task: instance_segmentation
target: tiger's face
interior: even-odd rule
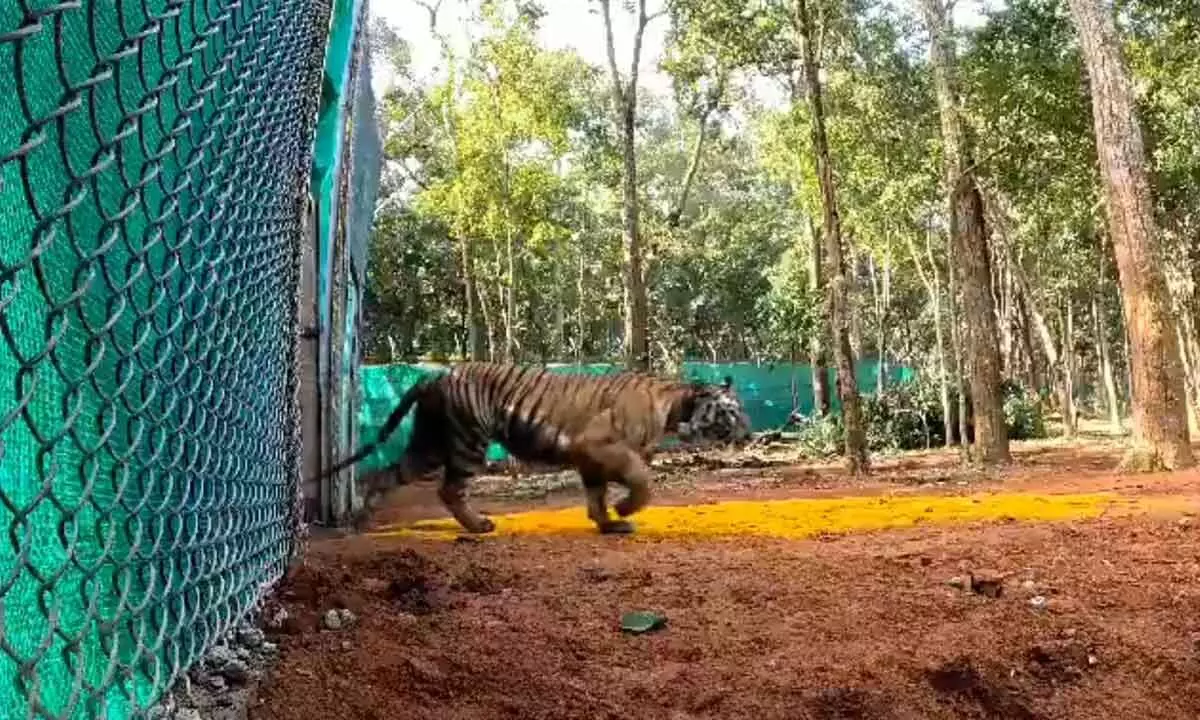
[[[678,432],[680,438],[688,442],[711,441],[726,443],[738,443],[746,440],[750,433],[750,422],[740,402],[731,390],[724,387],[708,387],[697,396],[690,416],[679,425]]]

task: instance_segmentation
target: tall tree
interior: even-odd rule
[[[825,255],[827,312],[832,330],[832,338],[837,374],[837,387],[845,432],[845,455],[849,470],[855,475],[869,472],[866,435],[855,373],[855,360],[849,340],[850,314],[842,236],[832,164],[825,124],[821,85],[815,45],[816,32],[805,0],[794,0],[794,24],[801,38],[803,70],[811,118],[813,153],[821,193],[822,217],[822,249]]]
[[[1067,0],[1080,38],[1091,89],[1094,128],[1110,234],[1113,242],[1129,336],[1132,395],[1133,445],[1121,464],[1130,469],[1179,469],[1194,465],[1188,430],[1185,382],[1178,344],[1171,317],[1170,301],[1147,172],[1147,159],[1141,129],[1137,118],[1132,87],[1124,63],[1112,10],[1101,0]]]
[[[973,460],[985,465],[1008,463],[1010,458],[1002,395],[1000,372],[1001,363],[994,301],[991,289],[991,272],[982,198],[976,181],[973,155],[962,124],[957,86],[955,53],[950,25],[942,0],[921,0],[930,34],[930,51],[942,128],[942,145],[950,231],[954,261],[952,271],[956,274],[962,295],[962,313],[968,318],[966,335],[974,425]]]
[[[622,227],[624,258],[623,278],[624,304],[624,339],[626,363],[631,369],[649,370],[648,315],[647,295],[643,265],[643,253],[639,212],[636,143],[636,126],[639,66],[645,29],[653,17],[647,13],[646,0],[637,0],[637,14],[631,64],[628,79],[623,79],[617,63],[610,5],[610,0],[599,0],[604,21],[607,55],[612,85],[613,112],[618,121],[623,163],[622,206]]]

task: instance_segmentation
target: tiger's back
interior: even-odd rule
[[[687,389],[685,384],[629,372],[606,375],[555,374],[542,369],[468,362],[445,376],[446,412],[459,414],[460,422],[474,425],[475,438],[468,437],[466,432],[456,433],[464,441],[498,441],[513,455],[524,461],[559,463],[568,462],[570,445],[580,442],[623,442],[644,452],[656,446],[664,434],[674,402]]]

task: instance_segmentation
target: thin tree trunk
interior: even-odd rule
[[[718,75],[715,85],[710,92],[698,120],[698,132],[676,204],[667,217],[668,227],[675,228],[679,225],[698,171],[709,129],[709,120],[711,115],[718,108],[723,97],[726,80],[726,75],[722,70]]]
[[[1183,372],[1177,340],[1171,328],[1170,299],[1161,260],[1162,254],[1147,171],[1147,158],[1137,118],[1133,90],[1121,55],[1120,42],[1111,10],[1099,0],[1067,0],[1078,32],[1091,88],[1097,152],[1105,194],[1107,217],[1116,258],[1131,347],[1133,445],[1121,464],[1127,469],[1185,468],[1195,464],[1189,438]]]
[[[939,398],[942,410],[945,446],[950,447],[954,445],[955,427],[952,408],[949,396],[949,384],[947,374],[946,352],[941,307],[941,291],[936,262],[933,257],[931,238],[933,233],[931,228],[926,228],[926,248],[929,258],[931,273],[927,275],[924,271],[919,253],[910,235],[905,236],[914,265],[929,295],[936,343],[939,391]]]
[[[644,274],[640,229],[635,138],[639,65],[645,28],[650,19],[646,12],[646,0],[637,0],[638,20],[633,43],[633,54],[628,83],[623,82],[617,67],[610,9],[610,0],[600,0],[606,33],[606,46],[611,77],[614,113],[618,117],[623,159],[622,210],[624,322],[624,340],[626,364],[631,369],[647,371],[650,365],[648,337],[648,305]]]
[[[488,349],[487,344],[488,329],[478,291],[475,276],[475,268],[471,242],[465,236],[459,239],[462,274],[466,307],[470,356],[472,360],[481,361],[487,358]]]
[[[950,318],[951,340],[955,363],[955,378],[954,385],[957,397],[958,440],[963,454],[968,461],[970,457],[970,447],[968,431],[968,397],[965,379],[964,355],[960,322],[961,318],[960,305],[957,289],[956,274],[953,270],[955,259],[954,244],[947,240],[947,251],[948,313]]]
[[[849,270],[846,274],[846,310],[849,320],[849,343],[852,355],[856,358],[861,357],[863,353],[862,326],[862,316],[856,307],[858,298],[860,297],[858,281],[861,257],[853,248],[853,243],[848,241],[844,245],[849,248],[849,255],[844,264]]]
[[[1125,395],[1127,410],[1128,414],[1132,414],[1133,392],[1132,367],[1130,343],[1128,333],[1128,324],[1123,322],[1122,327],[1122,331],[1125,389]]]
[[[971,391],[974,425],[974,460],[984,465],[1004,464],[1010,460],[1009,448],[1001,388],[1000,361],[989,254],[982,201],[973,169],[972,154],[961,125],[954,48],[942,0],[923,0],[931,37],[931,54],[941,122],[951,242],[955,245],[955,262],[953,268],[962,290],[963,315],[968,318],[966,340],[970,357]]]
[[[868,260],[872,286],[873,301],[877,325],[877,336],[876,343],[877,359],[875,385],[875,393],[880,394],[885,391],[888,367],[887,360],[887,334],[890,305],[890,264],[885,256],[882,267],[878,267],[873,257],[869,255]]]
[[[1073,349],[1074,327],[1074,313],[1072,300],[1068,296],[1063,319],[1062,362],[1063,375],[1062,412],[1065,436],[1069,438],[1076,437],[1078,429],[1075,397],[1075,354]]]
[[[587,329],[586,316],[585,256],[580,246],[579,251],[577,280],[576,284],[577,292],[576,330],[577,336],[575,348],[575,360],[577,364],[582,362]]]
[[[504,286],[504,334],[503,357],[504,362],[511,363],[515,361],[515,349],[516,345],[515,332],[517,310],[515,288],[517,274],[516,269],[516,257],[514,234],[510,222],[506,222],[506,270]]]
[[[1034,351],[1031,327],[1033,323],[1027,303],[1019,294],[1016,299],[1019,322],[1020,344],[1021,351],[1027,363],[1027,386],[1040,396],[1043,388],[1043,383],[1036,355]]]
[[[805,0],[796,0],[794,7],[795,21],[802,38],[804,71],[812,120],[812,136],[818,181],[821,191],[823,211],[823,248],[825,252],[828,287],[826,295],[832,334],[833,351],[837,368],[837,387],[845,431],[845,451],[848,470],[853,476],[869,472],[866,435],[855,374],[854,360],[848,336],[849,316],[847,281],[843,256],[840,221],[832,165],[825,128],[824,110],[815,49],[813,45],[815,34]]]
[[[1200,410],[1195,401],[1196,388],[1193,381],[1193,364],[1195,360],[1190,355],[1186,341],[1183,320],[1177,316],[1174,321],[1175,331],[1180,352],[1180,358],[1184,373],[1186,394],[1185,404],[1187,408],[1188,427],[1190,436],[1196,434],[1199,429],[1197,419]]]
[[[1107,414],[1111,428],[1116,433],[1122,432],[1121,414],[1119,401],[1116,389],[1108,338],[1108,332],[1097,294],[1093,294],[1092,307],[1096,337],[1097,355],[1099,366],[1098,371],[1105,393]]]
[[[812,377],[814,411],[822,417],[828,416],[831,408],[831,402],[825,345],[825,341],[829,325],[827,314],[822,310],[809,341],[809,355]],[[808,218],[810,243],[808,271],[809,287],[816,297],[824,297],[826,292],[823,269],[824,261],[820,235],[811,216]]]

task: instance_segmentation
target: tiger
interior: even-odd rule
[[[385,470],[359,481],[365,504],[353,523],[361,528],[375,501],[394,486],[442,469],[438,498],[461,527],[471,534],[487,534],[495,529],[494,521],[475,510],[467,501],[468,482],[486,466],[486,451],[491,440],[500,443],[511,455],[524,462],[573,467],[580,475],[585,490],[588,516],[601,534],[628,534],[635,530],[628,518],[649,503],[651,474],[649,464],[661,439],[670,434],[692,443],[697,440],[742,443],[749,437],[749,419],[732,389],[695,382],[667,380],[649,374],[627,371],[601,376],[551,373],[541,368],[498,363],[470,362],[457,365],[450,372],[425,377],[406,391],[373,440],[319,476],[324,478],[367,457],[397,429],[406,415],[416,407],[411,435],[404,455]],[[619,518],[610,518],[606,487],[611,483],[625,487],[627,493],[612,506]]]

